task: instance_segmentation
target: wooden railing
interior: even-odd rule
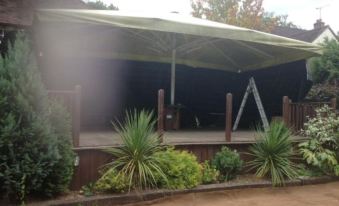
[[[315,109],[327,105],[335,110],[336,106],[336,99],[334,98],[330,100],[332,101],[326,102],[309,102],[295,103],[290,100],[287,96],[283,96],[283,120],[286,125],[291,128],[294,132],[298,132],[302,129],[304,128],[304,124],[307,122],[308,118],[313,118],[316,114]]]
[[[232,115],[233,105],[232,101],[233,97],[231,93],[228,93],[226,96],[226,104],[225,121],[225,138],[226,142],[231,142],[232,128]]]
[[[48,93],[49,97],[58,99],[58,100],[62,102],[69,112],[71,117],[72,129],[73,146],[75,147],[79,147],[80,127],[80,119],[81,99],[81,86],[77,85],[74,90],[49,90]]]

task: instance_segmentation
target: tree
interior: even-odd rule
[[[290,26],[295,27],[295,25],[290,22],[287,22],[287,16],[285,15],[280,16],[275,14],[271,12],[266,12],[263,7],[263,0],[191,0],[191,5],[193,10],[192,15],[199,18],[205,18],[214,21],[248,28],[268,32],[272,31],[274,27],[279,25],[284,26]]]
[[[47,92],[42,83],[41,79],[28,38],[21,32],[19,32],[13,45],[9,47],[4,57],[0,56],[0,194],[11,199],[23,201],[28,194],[37,194],[50,196],[65,191],[68,187],[73,171],[73,153],[71,149],[70,139],[69,120],[61,111],[54,101],[48,99]]]
[[[86,3],[89,8],[89,9],[98,10],[118,10],[120,9],[112,4],[108,5],[107,5],[101,1],[99,0],[94,1],[96,2],[92,1],[89,1]]]
[[[319,57],[313,58],[311,61],[311,74],[314,82],[317,83],[328,83],[332,84],[337,85],[339,78],[339,45],[338,41],[334,39],[330,40],[331,39],[326,38],[324,42],[320,45],[323,47],[323,55]]]
[[[339,41],[332,39],[333,40],[326,39],[321,45],[323,48],[323,55],[319,57],[315,57],[310,60],[310,68],[312,79],[315,84],[312,87],[307,96],[307,98],[312,100],[319,101],[327,100],[330,98],[336,97],[339,102],[339,91],[338,87],[339,79]]]

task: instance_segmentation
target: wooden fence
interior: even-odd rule
[[[48,93],[49,97],[55,98],[64,103],[65,106],[69,112],[71,117],[72,129],[73,146],[76,147],[80,146],[79,145],[80,129],[80,119],[81,99],[81,86],[77,85],[74,90],[49,90]]]
[[[286,125],[291,128],[294,132],[298,132],[302,129],[304,128],[304,124],[307,122],[308,118],[310,118],[314,117],[316,113],[314,109],[327,105],[335,110],[336,108],[336,99],[334,98],[330,100],[332,101],[326,102],[304,102],[298,103],[292,102],[287,96],[283,96],[283,120]]]

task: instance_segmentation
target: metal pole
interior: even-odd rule
[[[176,70],[175,72],[176,68],[176,49],[174,49],[172,50],[172,54],[171,71],[171,105],[174,105],[175,103],[175,78]]]

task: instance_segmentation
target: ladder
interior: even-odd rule
[[[247,100],[250,93],[253,93],[256,104],[260,114],[261,119],[263,123],[264,129],[267,131],[269,127],[268,121],[262,104],[260,96],[253,77],[252,76],[249,80],[249,84],[248,85],[245,93],[239,110],[237,115],[235,123],[233,127],[233,131],[235,131],[237,128],[241,117],[243,113],[244,108]]]

